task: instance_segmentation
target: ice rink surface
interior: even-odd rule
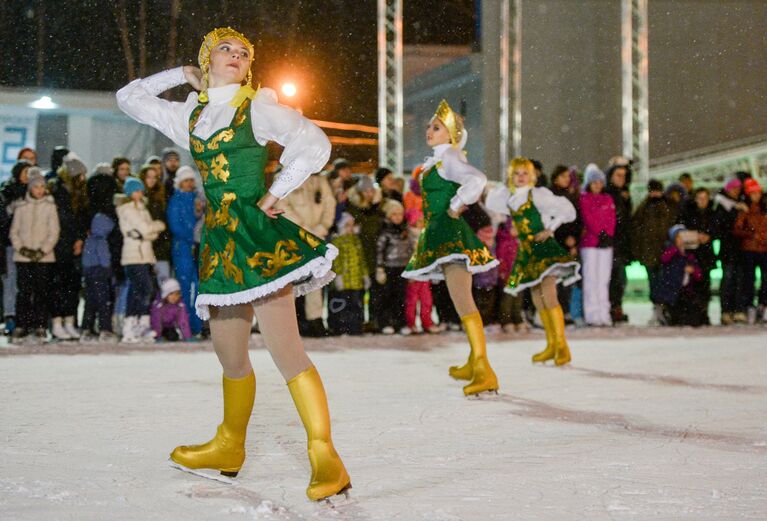
[[[220,371],[209,346],[99,347],[84,350],[51,347],[29,354],[4,348],[0,354],[0,520],[367,520],[459,521],[502,520],[767,520],[767,330],[745,329],[662,330],[636,337],[618,329],[572,335],[573,366],[566,368],[532,366],[528,357],[543,345],[540,332],[513,339],[490,334],[489,354],[502,384],[499,397],[464,399],[460,383],[448,378],[447,367],[464,360],[468,349],[461,333],[430,337],[376,337],[307,342],[329,393],[335,443],[353,479],[351,498],[332,507],[310,503],[304,493],[310,470],[305,451],[305,434],[283,380],[256,339],[251,355],[257,373],[257,396],[247,440],[248,458],[235,486],[217,483],[173,470],[165,462],[174,445],[207,441],[221,418]]]

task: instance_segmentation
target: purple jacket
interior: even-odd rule
[[[608,194],[603,192],[598,194],[588,192],[581,194],[580,200],[580,210],[584,227],[583,232],[583,236],[579,244],[580,248],[594,248],[599,246],[599,234],[604,231],[610,237],[615,236],[616,222],[616,210],[613,198]]]
[[[159,339],[162,335],[163,329],[171,327],[180,329],[182,335],[185,340],[192,337],[189,322],[188,313],[183,301],[179,300],[178,304],[170,304],[158,296],[152,305],[150,310],[151,326]]]

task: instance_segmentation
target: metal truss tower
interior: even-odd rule
[[[397,174],[403,174],[403,82],[402,73],[403,47],[402,0],[378,0],[378,108],[379,130],[379,165],[389,167]]]
[[[636,173],[640,182],[646,183],[649,178],[649,123],[648,100],[648,0],[622,0],[621,8],[622,24],[622,110],[623,132],[623,155],[633,160]]]

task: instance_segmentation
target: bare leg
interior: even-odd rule
[[[444,267],[444,271],[446,282],[451,299],[458,314],[461,317],[477,312],[477,308],[472,295],[472,276],[463,264],[449,264]]]
[[[272,358],[283,377],[287,381],[311,367],[312,363],[306,354],[299,334],[292,285],[279,291],[275,296],[254,306],[261,333]]]
[[[235,306],[214,307],[210,308],[211,315],[210,324],[211,335],[214,348],[223,369],[225,377],[234,379],[246,376],[252,372],[252,368],[248,353],[248,349],[253,313],[253,308],[249,303]]]

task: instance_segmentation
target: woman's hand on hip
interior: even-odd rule
[[[535,234],[534,238],[535,242],[543,242],[547,240],[552,237],[553,237],[554,233],[553,231],[546,229],[536,234]]]

